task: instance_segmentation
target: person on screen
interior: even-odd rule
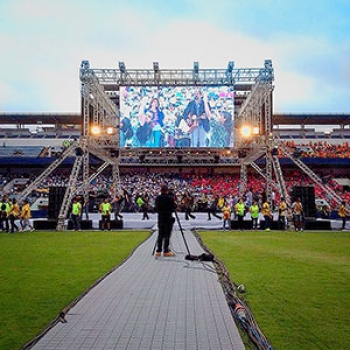
[[[186,121],[189,127],[188,132],[191,138],[191,147],[208,147],[207,140],[208,136],[207,135],[210,129],[210,123],[211,111],[209,103],[206,97],[200,89],[196,89],[194,92],[194,96],[193,100],[189,102],[183,113],[182,119]]]
[[[120,124],[120,147],[125,147],[127,144],[128,140],[130,140],[133,138],[134,132],[132,127],[131,122],[129,118],[125,117],[126,118],[121,119]]]
[[[149,104],[149,108],[143,108],[143,104],[141,104],[139,118],[140,125],[137,131],[137,135],[141,146],[150,147],[160,147],[163,145],[161,143],[163,134],[162,133],[164,114],[160,108],[160,103],[158,98],[153,98]]]

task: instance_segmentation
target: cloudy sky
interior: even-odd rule
[[[194,61],[198,61],[201,68],[226,68],[228,61],[234,61],[236,68],[262,68],[265,59],[271,59],[275,72],[274,113],[350,113],[350,0],[344,0],[114,0],[0,0],[0,112],[62,112],[77,113],[80,109],[80,93],[79,68],[82,60],[89,60],[92,68],[118,68],[118,62],[123,60],[129,69],[152,68],[155,60],[165,69],[192,69]]]

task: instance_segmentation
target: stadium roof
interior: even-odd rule
[[[350,114],[333,114],[327,113],[329,114],[273,114],[272,121],[273,125],[330,125],[350,125]]]
[[[13,114],[9,113],[0,113],[0,125],[6,125],[10,124],[19,125],[38,125],[42,124],[65,125],[80,125],[82,121],[81,115],[77,113],[15,113]],[[273,125],[350,125],[350,114],[329,114],[274,114],[272,121]]]
[[[17,125],[39,125],[43,124],[64,125],[78,125],[82,123],[82,118],[80,114],[70,113],[16,113],[12,114],[8,113],[0,113],[0,125],[12,124]]]

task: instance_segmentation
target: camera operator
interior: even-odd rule
[[[174,195],[169,193],[169,188],[164,184],[161,188],[161,194],[156,197],[155,202],[155,210],[158,214],[158,236],[156,246],[156,250],[155,257],[160,257],[162,252],[164,257],[172,257],[176,254],[169,250],[169,246],[172,229],[175,219],[172,214],[176,209],[176,205]]]

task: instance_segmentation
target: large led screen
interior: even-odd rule
[[[234,115],[234,92],[231,86],[216,86],[188,87],[178,86],[172,87],[168,86],[158,87],[154,86],[134,87],[136,86],[120,87],[120,147],[131,147],[135,148],[150,147],[160,148],[165,147],[232,147],[233,143]]]

